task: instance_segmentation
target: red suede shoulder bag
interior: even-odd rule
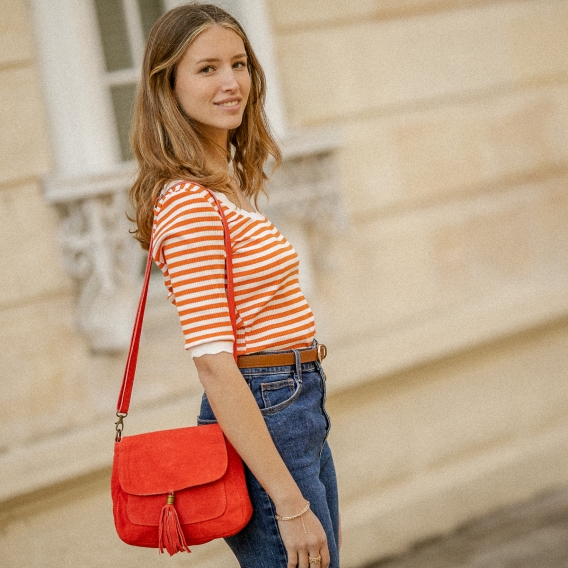
[[[150,247],[143,285],[117,408],[116,434],[111,484],[114,520],[118,536],[129,545],[166,549],[171,556],[180,550],[190,552],[188,546],[236,534],[246,525],[252,514],[252,508],[247,489],[242,461],[217,424],[197,426],[152,432],[122,437],[123,420],[127,415],[131,397],[152,262],[152,242]],[[236,359],[236,317],[233,286],[232,259],[229,229],[221,206],[212,193],[222,219],[225,243],[228,305],[235,339],[234,355]]]

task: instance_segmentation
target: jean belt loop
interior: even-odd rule
[[[296,375],[299,383],[300,385],[302,382],[302,366],[300,356],[300,352],[297,350],[292,350],[294,354]]]
[[[315,362],[316,368],[322,373],[323,373],[323,369],[318,355],[318,359]],[[312,348],[318,349],[318,343],[316,339],[314,339],[312,344]]]

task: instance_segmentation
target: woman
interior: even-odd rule
[[[281,154],[269,132],[263,106],[265,94],[264,76],[244,31],[233,17],[214,5],[192,4],[173,9],[158,19],[149,36],[134,119],[133,146],[139,165],[138,177],[130,192],[137,223],[136,237],[147,248],[152,237],[153,257],[163,272],[170,298],[177,307],[185,338],[185,346],[193,359],[205,391],[199,418],[201,424],[217,421],[243,460],[254,512],[249,524],[235,536],[226,539],[243,568],[338,567],[339,524],[335,472],[327,441],[329,420],[324,408],[326,379],[320,364],[324,348],[315,344],[313,316],[298,284],[297,254],[275,227],[251,205],[264,190],[265,177],[263,166],[270,154],[278,164]],[[217,206],[208,190],[214,191],[228,220],[233,254],[237,333],[235,338],[230,324],[225,287],[223,229]],[[234,339],[237,343],[238,367],[232,355]]]

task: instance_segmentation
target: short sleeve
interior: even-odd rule
[[[214,355],[223,352],[233,355],[233,342],[217,341],[212,342],[204,343],[188,349],[188,353],[192,358],[196,358],[200,357],[204,355]]]
[[[235,342],[229,315],[226,288],[224,233],[220,216],[207,190],[189,183],[181,183],[168,189],[160,199],[155,210],[153,232],[153,258],[164,274],[164,282],[177,309],[185,341],[185,348],[191,350],[201,345],[214,342]]]

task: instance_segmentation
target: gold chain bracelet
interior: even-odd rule
[[[306,500],[306,504],[303,510],[299,513],[295,515],[289,516],[281,516],[277,513],[276,512],[275,517],[277,521],[289,521],[301,517],[310,509],[310,502]]]

